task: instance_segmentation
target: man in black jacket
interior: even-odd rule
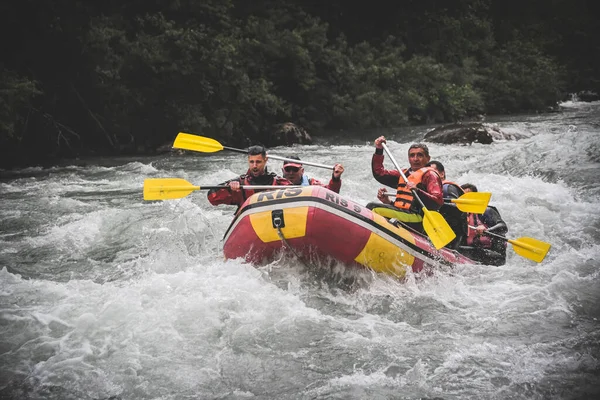
[[[465,246],[461,246],[460,251],[467,256],[486,264],[501,266],[505,264],[507,241],[493,236],[485,235],[486,230],[504,237],[508,231],[507,226],[497,209],[492,206],[488,206],[484,214],[480,215],[468,213],[468,233],[464,242]],[[478,192],[476,185],[467,183],[461,186],[465,192]]]

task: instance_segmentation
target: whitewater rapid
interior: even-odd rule
[[[600,103],[566,102],[556,114],[500,117],[485,122],[522,138],[468,146],[429,144],[431,156],[445,164],[448,178],[459,183],[469,182],[492,194],[492,200],[509,226],[509,238],[528,236],[553,244],[544,262],[537,264],[509,250],[506,266],[465,265],[424,278],[410,275],[405,283],[364,270],[333,266],[315,270],[294,259],[283,259],[258,269],[239,260],[223,260],[221,240],[235,207],[209,205],[204,192],[197,192],[177,201],[143,202],[142,189],[144,178],[178,177],[199,185],[217,184],[246,170],[245,157],[231,153],[168,155],[152,157],[93,159],[52,167],[0,172],[0,399],[385,399],[389,398],[498,399],[586,399],[600,396],[599,270],[600,222],[597,211],[600,198]],[[372,140],[380,133],[358,132],[345,140],[317,139],[317,144],[269,149],[274,155],[296,154],[306,160],[326,164],[338,162],[345,164],[341,194],[363,205],[374,200],[379,185],[371,175]],[[386,133],[388,147],[403,166],[409,144],[423,137],[426,128]],[[327,180],[328,171],[306,167],[308,175]],[[280,172],[280,162],[269,161],[270,169]]]

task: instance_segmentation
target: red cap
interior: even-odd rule
[[[291,166],[300,168],[302,167],[302,163],[300,163],[300,161],[299,157],[295,156],[288,156],[289,160],[284,161],[283,165],[284,169],[286,166]],[[297,160],[299,161],[294,161]]]

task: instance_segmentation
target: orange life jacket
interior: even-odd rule
[[[408,188],[404,179],[400,175],[398,182],[396,198],[393,204],[396,208],[407,211],[411,209],[416,210],[420,210],[420,202],[413,205],[414,199],[412,191]],[[407,169],[403,169],[403,171],[408,180],[413,183],[419,188],[423,189],[421,182],[424,174],[429,171],[434,171],[437,175],[437,171],[429,167],[424,167],[409,173]]]

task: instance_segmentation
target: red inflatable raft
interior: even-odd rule
[[[392,225],[388,220],[364,207],[320,186],[309,186],[301,188],[281,188],[273,191],[257,193],[250,197],[239,210],[224,236],[224,256],[229,259],[243,258],[247,261],[258,264],[272,261],[283,250],[291,248],[294,254],[311,259],[333,259],[348,265],[360,265],[376,271],[403,277],[408,267],[417,273],[425,267],[435,268],[460,263],[474,263],[474,261],[454,251],[444,248],[437,251],[425,236],[405,227]]]

